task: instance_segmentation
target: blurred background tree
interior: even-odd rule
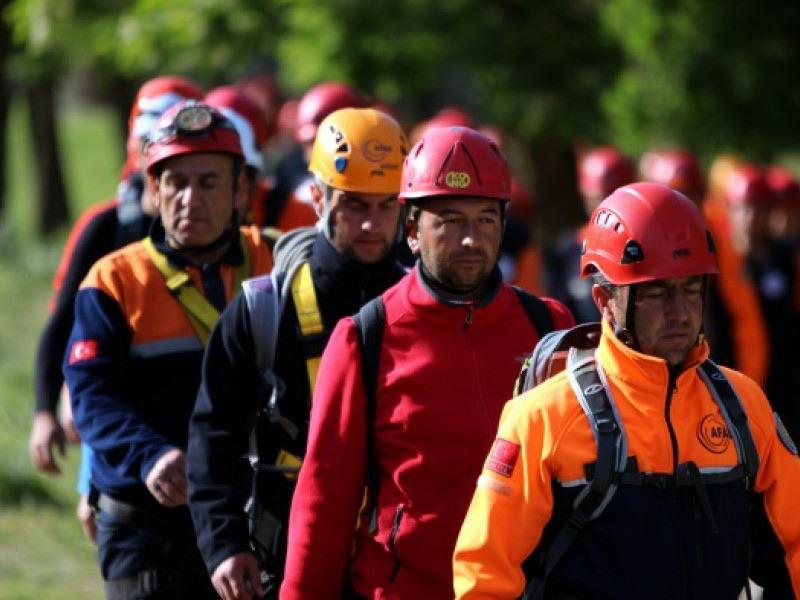
[[[321,80],[339,79],[397,107],[407,127],[449,103],[462,105],[475,115],[479,123],[499,126],[505,134],[507,149],[523,180],[535,187],[542,221],[564,226],[582,219],[575,187],[575,152],[580,146],[610,141],[633,155],[653,146],[687,145],[706,159],[723,150],[765,159],[798,146],[800,111],[800,35],[800,4],[787,0],[757,4],[743,0],[712,4],[701,0],[574,0],[508,0],[494,4],[475,0],[406,1],[294,0],[10,0],[4,14],[14,33],[11,80],[28,90],[33,124],[48,129],[53,86],[73,76],[76,70],[89,70],[100,98],[116,107],[122,131],[136,83],[156,74],[180,73],[207,85],[226,83],[258,69],[276,73],[284,89],[295,96]],[[58,185],[58,161],[42,148],[55,146],[49,137],[35,151],[40,164],[40,232],[46,232],[66,216]]]

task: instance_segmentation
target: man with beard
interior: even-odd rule
[[[340,598],[343,587],[347,597],[374,597],[448,599],[453,597],[451,558],[458,531],[504,403],[509,396],[522,359],[547,329],[569,327],[574,321],[564,306],[552,300],[542,301],[503,283],[497,262],[511,182],[507,164],[495,143],[472,129],[455,127],[430,130],[413,148],[404,163],[400,199],[408,205],[408,244],[418,259],[415,269],[379,298],[363,308],[356,319],[343,319],[334,331],[322,357],[312,409],[308,449],[292,505],[286,575],[280,596],[287,600]],[[360,332],[369,328],[368,321],[382,329],[382,343],[360,352]],[[376,309],[383,318],[370,320]]]

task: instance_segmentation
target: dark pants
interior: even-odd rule
[[[197,546],[191,523],[169,523],[147,522],[147,519],[121,518],[101,509],[97,515],[98,533],[98,552],[101,574],[106,583],[106,595],[109,600],[116,600],[184,598],[217,600],[218,596],[213,587]]]

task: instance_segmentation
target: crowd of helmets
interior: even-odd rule
[[[579,150],[577,169],[579,189],[587,218],[602,199],[617,188],[637,180],[660,182],[680,191],[702,209],[716,246],[721,274],[709,282],[705,330],[717,361],[737,368],[761,384],[775,404],[788,407],[800,388],[800,370],[790,368],[800,357],[792,336],[800,327],[800,185],[790,171],[781,166],[752,164],[732,155],[719,155],[705,172],[697,158],[687,149],[653,149],[636,161],[610,146]],[[327,115],[342,108],[371,106],[396,118],[391,105],[370,102],[356,90],[339,82],[324,82],[310,89],[298,100],[283,100],[278,87],[272,78],[262,75],[202,94],[198,87],[181,77],[160,77],[144,83],[132,107],[127,160],[122,179],[139,168],[140,147],[159,114],[181,99],[198,99],[218,109],[235,125],[243,145],[252,198],[241,220],[286,231],[315,223],[318,218],[312,207],[307,166],[317,127]],[[591,283],[580,279],[579,268],[581,229],[560,232],[546,248],[538,244],[531,233],[536,227],[535,196],[515,177],[499,263],[505,279],[538,295],[554,297],[568,305],[578,322],[595,321],[599,316],[591,298]],[[472,117],[463,109],[448,106],[409,131],[411,145],[435,127],[477,127]],[[504,134],[494,127],[479,128],[502,148]],[[788,421],[795,421],[792,408],[780,409]]]

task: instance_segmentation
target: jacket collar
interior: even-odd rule
[[[614,335],[613,328],[606,319],[602,319],[602,333],[598,348],[598,358],[606,375],[632,389],[636,395],[645,395],[649,393],[665,395],[669,384],[670,373],[666,360],[658,357],[641,353],[627,346]],[[694,376],[696,367],[708,358],[709,350],[706,341],[693,348],[683,365],[675,381],[676,387],[680,389],[684,381]]]
[[[471,327],[479,326],[494,322],[505,314],[506,310],[511,304],[514,293],[510,287],[502,282],[502,278],[496,266],[491,276],[492,282],[483,298],[475,301],[455,302],[440,297],[425,280],[419,265],[405,279],[404,302],[406,309],[425,321],[448,328],[456,327],[465,330]]]
[[[160,217],[158,217],[153,220],[150,230],[149,235],[156,250],[167,257],[169,263],[176,267],[183,268],[190,266],[205,267],[214,264],[241,265],[244,261],[244,257],[240,241],[241,233],[234,242],[229,243],[228,247],[224,255],[216,261],[207,265],[197,264],[184,254],[168,245],[166,241],[166,233]]]
[[[317,291],[323,295],[334,295],[345,304],[356,303],[350,312],[355,312],[359,306],[369,299],[378,295],[402,278],[404,270],[395,258],[395,252],[391,252],[379,262],[367,265],[345,256],[335,249],[328,239],[320,232],[315,237],[309,262],[311,267],[314,284]]]

